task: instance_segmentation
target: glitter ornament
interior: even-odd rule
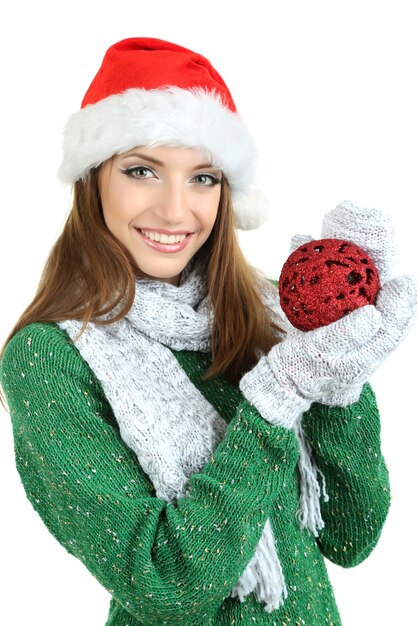
[[[291,324],[299,330],[305,331],[324,326],[339,319],[359,307],[370,304],[374,304],[380,287],[380,282],[377,268],[369,255],[354,243],[339,239],[321,239],[308,242],[298,247],[288,258],[283,267],[278,284],[281,306]]]

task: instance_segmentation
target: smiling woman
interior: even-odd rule
[[[204,155],[200,150],[189,148],[160,147],[147,149],[142,147],[114,157],[100,167],[98,182],[104,220],[109,230],[123,246],[134,262],[137,275],[159,279],[178,285],[182,270],[207,240],[213,228],[217,215],[220,200],[222,173],[218,168],[203,163]]]
[[[291,327],[282,312],[276,288],[246,262],[238,244],[236,228],[257,228],[266,217],[251,187],[256,150],[224,81],[206,58],[181,46],[157,39],[131,38],[111,45],[82,102],[66,126],[60,177],[73,185],[74,199],[69,217],[48,258],[37,293],[12,330],[1,356],[0,375],[13,426],[17,467],[28,498],[50,532],[68,552],[78,558],[112,596],[106,626],[209,626],[298,624],[340,626],[341,621],[323,558],[349,568],[368,557],[379,538],[390,504],[388,473],[381,451],[379,412],[368,378],[406,336],[417,304],[417,287],[410,277],[391,278],[395,240],[389,219],[349,203],[341,204],[323,220],[329,236],[352,234],[360,239],[384,278],[376,304],[363,307],[330,324],[304,333]]]

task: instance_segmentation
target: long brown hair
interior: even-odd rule
[[[102,324],[108,324],[123,318],[132,306],[135,290],[135,268],[133,259],[107,228],[103,217],[98,186],[98,169],[92,169],[84,181],[75,182],[72,208],[61,234],[52,248],[44,268],[35,297],[20,317],[5,342],[0,353],[0,359],[7,344],[19,330],[33,322],[56,322],[69,319],[83,320],[82,333],[90,320]],[[245,260],[237,240],[234,215],[228,183],[224,178],[216,221],[209,238],[197,254],[207,268],[208,289],[214,315],[212,339],[212,364],[206,377],[221,375],[235,384],[244,372],[249,370],[258,360],[259,350],[266,352],[278,341],[279,326],[273,321],[260,296],[261,277]],[[109,320],[96,320],[112,310],[124,300],[117,313]]]

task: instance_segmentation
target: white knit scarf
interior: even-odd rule
[[[170,503],[188,494],[187,481],[190,476],[201,471],[224,436],[227,428],[227,423],[188,378],[171,350],[210,351],[211,313],[208,302],[206,282],[199,265],[185,267],[179,287],[160,281],[138,278],[133,306],[125,318],[108,325],[88,324],[84,333],[76,340],[82,325],[81,320],[60,321],[59,326],[66,331],[100,382],[118,423],[122,439],[135,453],[139,463],[154,485],[156,496]],[[271,525],[268,519],[253,557],[231,593],[242,601],[252,591],[268,612],[280,607],[288,594]],[[301,476],[300,525],[311,529],[315,535],[323,526],[319,504],[320,496],[323,492],[317,478],[317,469],[313,461],[299,421],[295,429],[299,442],[300,456],[299,467]],[[279,309],[278,297],[275,302],[271,290],[266,289],[264,296],[269,307]]]

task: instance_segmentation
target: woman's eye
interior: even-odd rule
[[[209,174],[200,174],[195,176],[192,180],[196,182],[198,184],[204,186],[213,186],[221,182],[221,180],[217,177],[213,175]]]
[[[141,179],[150,178],[155,176],[153,170],[148,167],[144,166],[133,166],[123,170],[123,173],[134,178]]]

